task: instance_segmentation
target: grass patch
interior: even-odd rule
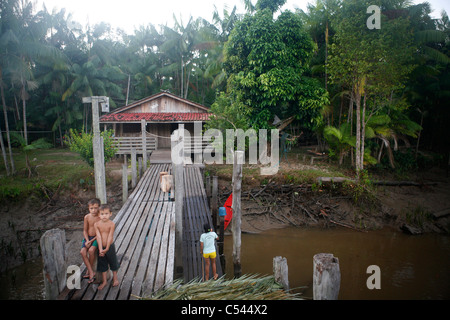
[[[432,216],[430,212],[424,207],[420,205],[417,205],[417,206],[411,209],[405,209],[404,214],[406,222],[414,226],[422,228],[423,227],[425,222],[432,220]]]
[[[85,181],[92,180],[93,169],[88,166],[76,153],[71,152],[66,149],[43,149],[39,150],[34,150],[29,153],[30,162],[33,169],[33,175],[30,179],[26,170],[24,154],[14,152],[14,160],[16,168],[16,174],[12,176],[7,176],[3,162],[0,166],[0,201],[21,201],[33,195],[39,198],[44,198],[48,197],[47,191],[54,191],[61,187],[66,188],[71,188],[75,186],[79,186],[81,181]]]

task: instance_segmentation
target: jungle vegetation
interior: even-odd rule
[[[431,151],[448,160],[450,142],[448,133],[450,86],[450,25],[447,13],[442,11],[440,19],[432,19],[430,5],[426,2],[418,4],[405,0],[317,0],[304,11],[281,10],[286,0],[244,0],[247,11],[240,13],[235,8],[212,12],[210,21],[205,17],[192,17],[185,23],[174,18],[173,26],[142,25],[130,35],[105,23],[82,26],[64,10],[49,12],[47,8],[36,8],[30,0],[5,0],[0,2],[0,75],[1,111],[0,116],[2,161],[1,168],[8,176],[16,173],[12,148],[23,148],[44,136],[35,132],[51,132],[49,142],[62,147],[65,135],[71,130],[90,130],[89,106],[82,104],[82,96],[108,96],[113,109],[164,90],[207,106],[217,115],[207,126],[224,129],[232,124],[242,128],[274,128],[274,119],[294,119],[291,125],[305,133],[295,142],[299,143],[307,136],[314,137],[329,155],[341,164],[347,163],[357,174],[369,166],[395,167],[405,153],[398,153],[402,147],[415,162],[423,151]],[[379,6],[381,29],[369,29],[366,23],[371,14],[366,11],[371,4]]]

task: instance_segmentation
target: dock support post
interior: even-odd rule
[[[143,158],[139,157],[138,160],[138,170],[139,176],[138,181],[140,181],[140,180],[143,176],[144,171],[143,168]]]
[[[212,195],[210,203],[210,209],[212,216],[213,223],[214,229],[218,229],[217,228],[219,222],[218,211],[218,177],[213,175],[212,180]]]
[[[137,177],[136,160],[136,149],[134,148],[132,148],[131,153],[131,167],[132,183],[132,187],[133,189],[136,187],[137,183]]]
[[[143,168],[144,173],[147,169],[147,148],[146,129],[146,120],[142,118],[141,123],[142,142],[142,150],[143,156],[142,155]]]
[[[287,259],[280,256],[278,256],[273,259],[273,270],[276,283],[277,282],[282,285],[285,291],[289,291],[288,270],[288,268]]]
[[[320,253],[313,256],[313,300],[337,300],[340,288],[340,273],[339,262],[338,258],[329,253]]]
[[[66,285],[66,273],[65,250],[66,240],[65,231],[60,229],[52,229],[45,232],[41,237],[40,241],[43,263],[43,272],[45,287],[45,300],[55,300],[65,287]]]
[[[234,277],[240,277],[242,273],[240,255],[241,257],[241,195],[242,175],[242,171],[244,160],[244,151],[235,151],[234,155],[233,172],[232,190],[233,194],[232,205],[233,215],[232,222],[233,244],[233,251]]]
[[[218,247],[219,253],[219,257],[222,269],[225,274],[226,266],[226,261],[224,253],[224,220],[226,215],[226,211],[225,207],[220,207],[219,210],[220,227],[219,228],[220,231],[219,236]]]
[[[179,129],[174,132],[171,137],[171,146],[172,152],[171,156],[172,160],[172,166],[175,183],[175,219],[176,223],[175,242],[175,272],[178,277],[183,274],[183,256],[182,251],[183,231],[183,227],[182,223],[183,219],[184,191],[184,125],[180,123]]]
[[[94,163],[95,183],[96,197],[99,198],[102,204],[106,204],[107,200],[106,189],[105,166],[104,161],[104,152],[103,141],[100,135],[99,118],[99,102],[103,103],[107,101],[109,98],[101,96],[94,96],[90,97],[83,97],[82,100],[83,103],[92,103],[93,130],[93,147]]]
[[[127,164],[123,164],[122,167],[122,200],[123,204],[127,201],[128,195],[128,168]]]

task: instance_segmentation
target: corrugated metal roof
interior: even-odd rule
[[[211,113],[170,113],[157,112],[153,113],[120,113],[103,115],[100,119],[100,122],[140,122],[143,118],[147,121],[166,122],[192,121],[204,121],[208,120]]]

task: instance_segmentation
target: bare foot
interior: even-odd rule
[[[214,276],[214,280],[217,280],[218,279],[218,275],[217,272]]]
[[[115,287],[119,285],[119,281],[118,280],[114,280],[113,285],[113,287]]]
[[[101,290],[106,286],[107,282],[103,282],[100,286],[99,284],[98,290]]]

